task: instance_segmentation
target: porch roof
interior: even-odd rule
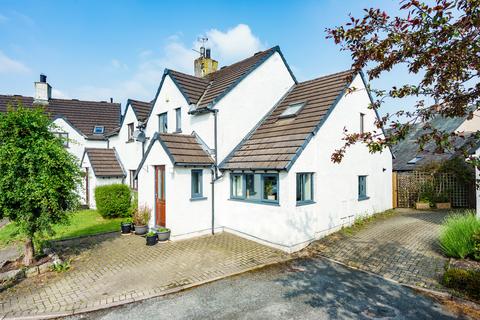
[[[126,176],[122,166],[117,156],[115,149],[95,148],[86,148],[83,157],[88,156],[91,166],[96,177],[124,177]]]

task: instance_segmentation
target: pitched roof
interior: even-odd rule
[[[291,90],[260,123],[233,151],[223,162],[220,166],[221,169],[263,169],[288,170],[313,136],[318,130],[340,98],[348,85],[347,80],[352,71],[345,71],[296,84]],[[286,118],[280,116],[291,104],[304,103],[302,107],[295,116]]]
[[[435,153],[436,144],[432,142],[427,143],[422,152],[419,149],[417,141],[422,135],[426,133],[422,124],[416,124],[411,130],[405,139],[393,146],[392,150],[395,157],[393,160],[393,171],[409,171],[417,169],[428,163],[448,160],[458,155],[454,150],[450,151],[447,150],[443,153]],[[438,116],[432,119],[429,123],[432,127],[445,133],[454,133],[467,119],[468,114],[463,117],[444,117]],[[465,138],[456,137],[454,143],[454,148],[460,148],[463,146],[475,145],[475,135],[472,133],[465,133]],[[416,157],[421,158],[414,163],[408,163]]]
[[[189,104],[197,104],[197,103],[211,82],[207,79],[194,76],[172,70],[168,70],[169,74],[185,96]]]
[[[116,103],[86,101],[59,99],[50,99],[48,104],[46,110],[52,120],[59,118],[63,118],[82,134],[90,139],[102,139],[120,125],[120,115],[121,109],[120,104]],[[26,107],[31,107],[35,104],[33,97],[5,95],[0,95],[0,112],[6,112],[8,104],[15,106],[19,103]],[[104,126],[104,134],[93,134],[94,126]]]
[[[143,122],[147,119],[149,115],[153,105],[152,102],[147,102],[131,99],[129,99],[127,103],[131,106],[136,116],[139,121]]]
[[[170,75],[185,97],[189,104],[196,104],[198,109],[203,109],[217,102],[233,88],[246,76],[267,59],[276,52],[280,53],[280,48],[277,46],[266,50],[259,52],[248,58],[228,66],[223,67],[217,71],[207,75],[202,78],[182,73],[174,70],[166,69],[165,75]]]
[[[90,163],[94,172],[95,176],[100,177],[124,177],[125,173],[119,160],[116,153],[115,149],[93,148],[86,148],[85,153],[89,158]]]
[[[212,157],[207,153],[194,135],[178,134],[173,134],[161,133],[158,138],[161,144],[171,159],[174,165],[183,165],[194,164],[209,165],[214,163]]]

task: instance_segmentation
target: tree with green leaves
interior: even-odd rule
[[[62,146],[63,141],[54,135],[55,127],[46,114],[42,107],[27,108],[20,105],[16,107],[9,106],[8,111],[0,114],[0,218],[5,217],[17,224],[20,230],[26,237],[24,260],[24,265],[30,265],[34,258],[34,249],[33,240],[35,236],[52,233],[52,225],[68,222],[68,211],[75,209],[79,203],[78,187],[81,182],[81,174],[77,159]]]
[[[473,118],[480,105],[480,0],[435,0],[423,2],[416,0],[401,0],[399,4],[400,13],[395,17],[378,8],[365,9],[364,17],[350,16],[349,22],[334,28],[327,29],[327,38],[331,38],[344,50],[350,52],[353,60],[352,68],[359,73],[364,68],[369,80],[380,79],[386,73],[397,67],[405,67],[412,76],[407,81],[398,84],[386,90],[371,90],[377,98],[370,107],[377,110],[386,102],[401,99],[403,106],[410,101],[403,98],[412,98],[411,111],[400,110],[391,114],[386,114],[376,122],[377,130],[361,134],[345,132],[345,144],[332,155],[333,162],[340,162],[347,148],[358,142],[364,142],[372,152],[379,151],[404,139],[415,126],[422,126],[422,134],[418,136],[417,141],[420,151],[428,144],[435,146],[433,151],[439,153],[446,151],[463,152],[467,158],[470,141],[474,145],[480,138],[479,131],[473,136],[466,137],[459,133],[444,132],[440,129],[431,126],[428,121],[437,116]],[[381,127],[389,129],[389,136],[383,137]],[[465,139],[465,144],[458,143],[459,139]]]

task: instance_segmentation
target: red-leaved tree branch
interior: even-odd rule
[[[453,1],[439,0],[428,3],[412,0],[400,1],[400,16],[393,17],[379,9],[365,9],[365,15],[361,18],[350,16],[349,23],[326,31],[328,36],[341,46],[341,50],[350,51],[353,60],[352,69],[357,72],[365,70],[369,80],[380,78],[385,73],[400,65],[406,66],[410,74],[421,76],[420,80],[412,83],[403,83],[386,90],[376,90],[369,88],[375,98],[369,108],[380,109],[387,99],[402,99],[413,96],[415,101],[409,111],[400,110],[391,114],[387,113],[376,121],[377,130],[361,134],[344,132],[345,144],[332,155],[332,161],[337,162],[341,161],[348,147],[358,142],[364,142],[371,152],[378,152],[403,140],[414,126],[422,126],[422,134],[418,136],[417,142],[421,151],[427,143],[435,142],[434,152],[441,153],[447,151],[461,152],[469,158],[469,150],[479,141],[480,133],[465,136],[460,132],[444,132],[429,125],[429,120],[436,116],[473,118],[475,111],[479,109],[480,81],[480,0],[463,0]],[[382,128],[388,130],[386,137],[382,133]],[[464,139],[466,143],[458,143],[459,139]]]

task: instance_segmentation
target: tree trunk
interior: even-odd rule
[[[24,265],[27,266],[31,265],[33,263],[34,251],[33,241],[32,238],[28,238],[25,243],[24,257],[23,262]]]

